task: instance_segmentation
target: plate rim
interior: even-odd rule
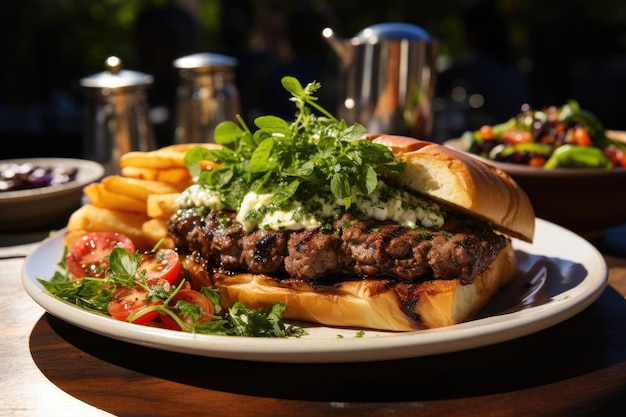
[[[31,298],[48,312],[60,319],[88,331],[118,340],[134,344],[168,351],[216,358],[281,363],[343,363],[401,359],[461,351],[494,344],[514,339],[549,328],[579,313],[593,303],[601,294],[608,284],[608,269],[605,261],[599,251],[583,238],[560,226],[537,218],[537,230],[546,236],[558,232],[567,236],[570,246],[573,242],[590,254],[584,261],[586,266],[593,266],[597,273],[591,278],[588,273],[580,283],[563,293],[560,300],[551,300],[545,304],[514,312],[477,319],[448,327],[410,332],[387,332],[367,330],[362,338],[357,336],[358,330],[313,325],[307,329],[315,331],[319,337],[288,338],[284,339],[203,335],[197,335],[121,322],[102,315],[86,311],[58,299],[46,292],[29,272],[37,258],[43,256],[45,250],[56,250],[59,260],[63,249],[61,241],[65,230],[45,239],[24,261],[21,273],[22,285]],[[514,249],[531,254],[535,245],[513,239]],[[586,292],[574,292],[586,282]]]

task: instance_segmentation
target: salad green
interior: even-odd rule
[[[521,112],[504,123],[483,126],[479,130],[465,132],[461,138],[464,148],[470,152],[495,161],[514,163],[549,169],[560,168],[603,168],[626,167],[626,144],[609,138],[603,125],[596,115],[580,107],[579,103],[574,100],[570,100],[560,107],[552,106],[537,110],[531,109],[528,105],[524,105]]]
[[[290,123],[276,116],[263,116],[254,120],[257,130],[253,133],[240,117],[238,125],[230,120],[222,123],[215,129],[215,142],[224,147],[218,150],[195,147],[186,152],[185,161],[196,184],[203,184],[221,193],[227,209],[236,210],[247,193],[251,191],[261,194],[271,191],[273,197],[269,203],[277,208],[281,208],[291,200],[306,201],[314,197],[340,198],[348,210],[357,196],[370,194],[377,188],[379,171],[401,172],[402,166],[386,146],[361,139],[366,131],[360,123],[348,127],[344,120],[338,120],[317,104],[314,94],[320,87],[319,83],[313,82],[304,87],[293,77],[284,77],[281,84],[290,92],[298,110],[294,121]],[[225,164],[218,168],[203,172],[198,162],[207,159]],[[318,111],[321,115],[315,115],[313,109]]]
[[[178,330],[202,334],[263,337],[300,337],[308,333],[300,327],[285,324],[282,320],[283,304],[277,303],[267,312],[262,309],[250,309],[240,302],[236,303],[220,316],[213,313],[221,313],[220,296],[216,289],[204,287],[197,291],[211,302],[211,317],[205,320],[207,313],[199,304],[176,298],[184,291],[192,291],[187,288],[187,282],[184,278],[175,286],[170,286],[165,280],[151,286],[146,279],[146,270],[140,268],[145,254],[137,253],[133,254],[125,248],[115,247],[105,257],[108,267],[103,278],[86,276],[78,279],[71,274],[64,257],[59,263],[57,270],[50,280],[38,279],[42,286],[52,295],[64,301],[92,312],[111,316],[111,303],[115,302],[115,294],[124,289],[143,289],[147,298],[146,306],[136,311],[132,311],[125,320],[130,322],[160,327],[164,317],[169,317],[176,325]],[[161,321],[151,319],[160,316]],[[145,320],[141,319],[149,316],[152,318]]]

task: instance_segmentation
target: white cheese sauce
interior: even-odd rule
[[[177,198],[175,203],[177,208],[206,207],[216,211],[221,210],[224,208],[221,197],[221,193],[195,183],[183,191]]]
[[[345,206],[340,198],[330,202],[320,197],[315,197],[305,203],[298,201],[292,202],[288,209],[273,209],[270,203],[273,194],[258,194],[250,191],[244,198],[237,214],[237,221],[241,223],[246,231],[261,228],[277,230],[297,230],[320,227],[330,219],[335,220],[340,218]],[[354,196],[352,205],[365,216],[381,221],[390,220],[410,228],[419,226],[430,227],[441,227],[444,222],[443,213],[437,204],[405,191],[391,187],[379,180],[376,190],[367,196]],[[220,210],[224,208],[220,197],[220,193],[199,185],[193,185],[181,193],[176,202],[179,208],[200,207],[207,207],[213,210]]]

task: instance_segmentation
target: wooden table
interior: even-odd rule
[[[300,365],[247,362],[200,357],[157,350],[116,341],[80,329],[51,316],[30,299],[21,287],[20,274],[25,254],[32,246],[3,247],[0,241],[0,304],[0,331],[2,339],[0,354],[0,416],[156,416],[329,416],[563,416],[592,415],[611,416],[626,415],[626,257],[605,255],[609,270],[609,286],[595,303],[578,315],[549,329],[511,341],[461,352],[410,359],[369,363]],[[38,238],[32,235],[12,242],[18,244]]]

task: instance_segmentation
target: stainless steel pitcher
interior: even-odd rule
[[[174,65],[179,71],[180,82],[177,93],[177,125],[175,133],[175,143],[183,143],[214,142],[214,128],[221,122],[229,120],[235,121],[236,116],[241,113],[240,99],[238,90],[235,83],[235,68],[238,63],[236,58],[224,55],[212,53],[198,53],[179,58],[174,61]]]
[[[103,164],[107,174],[119,173],[119,161],[122,154],[132,151],[149,151],[155,149],[156,145],[154,138],[152,126],[148,118],[148,105],[146,95],[146,89],[153,84],[153,76],[134,71],[123,70],[121,60],[116,57],[110,57],[105,61],[106,71],[86,77],[80,80],[81,86],[85,88],[86,94],[83,146],[83,153],[85,157]]]
[[[340,65],[338,88],[338,116],[350,123],[358,122],[364,125],[370,133],[381,133],[407,135],[423,139],[427,139],[431,133],[433,120],[433,102],[436,78],[436,62],[438,51],[438,42],[420,27],[411,24],[390,22],[373,25],[364,29],[351,39],[340,39],[331,28],[325,28],[322,32],[322,36],[339,57]]]

